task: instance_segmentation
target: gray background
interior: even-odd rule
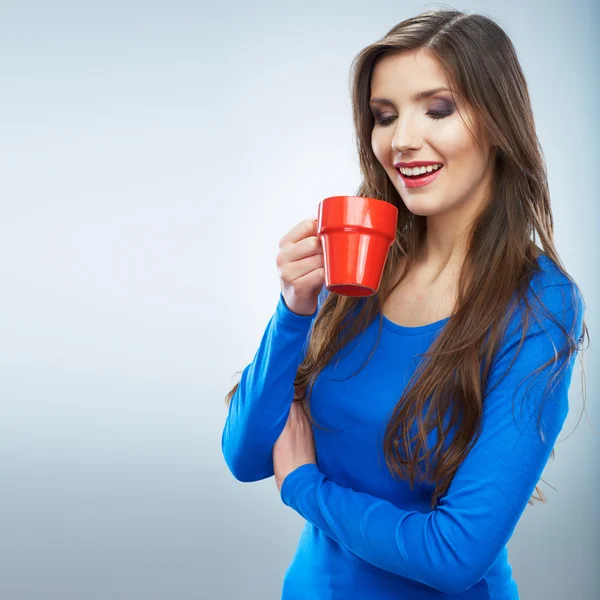
[[[277,599],[303,520],[280,502],[273,479],[253,484],[235,482],[221,458],[220,439],[226,413],[223,398],[254,353],[280,293],[275,262],[278,239],[301,219],[316,215],[317,203],[326,196],[354,192],[359,181],[348,95],[348,69],[355,54],[398,22],[434,4],[374,1],[226,2],[209,5],[192,1],[0,2],[0,278],[0,599],[59,599]],[[598,336],[598,190],[598,2],[504,1],[452,5],[496,18],[515,43],[530,86],[538,129],[547,159],[559,251],[588,301],[587,321],[594,339]],[[577,364],[571,390],[573,408],[545,477],[559,491],[543,486],[550,503],[527,509],[510,544],[510,556],[524,600],[554,599],[591,600],[600,583],[598,510],[599,468],[598,352],[593,345],[585,355],[588,413],[572,435],[581,410],[581,367]]]

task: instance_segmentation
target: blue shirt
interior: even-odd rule
[[[460,466],[446,494],[431,508],[433,485],[417,483],[411,491],[408,482],[392,478],[383,455],[382,441],[387,422],[418,362],[451,317],[426,325],[408,328],[384,318],[381,333],[379,318],[329,362],[315,382],[309,408],[320,428],[313,426],[317,463],[300,466],[283,480],[281,500],[306,520],[297,549],[283,580],[283,600],[376,600],[417,600],[451,598],[458,600],[515,600],[519,597],[505,547],[537,484],[568,413],[568,392],[576,353],[569,359],[565,372],[553,383],[542,407],[543,392],[559,365],[548,366],[535,377],[525,378],[549,360],[565,344],[564,332],[529,295],[540,322],[532,318],[516,359],[506,376],[522,338],[522,306],[511,322],[493,363],[484,397],[481,435]],[[222,436],[222,450],[229,469],[238,480],[248,482],[273,476],[272,447],[284,428],[292,401],[294,377],[305,351],[315,315],[301,316],[289,311],[281,295],[252,362],[244,370],[238,388],[231,401]],[[530,287],[557,321],[578,340],[582,334],[584,304],[578,290],[547,257],[541,255]],[[541,405],[541,414],[542,440],[537,423]],[[375,351],[365,367],[359,370],[375,346]]]

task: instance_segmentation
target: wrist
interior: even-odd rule
[[[281,292],[281,297],[284,304],[288,311],[294,315],[300,317],[311,317],[315,315],[317,310],[317,302],[311,301],[290,302],[286,301],[285,296]]]

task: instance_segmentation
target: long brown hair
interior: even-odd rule
[[[576,286],[562,264],[553,241],[553,223],[545,164],[535,127],[527,85],[511,41],[500,26],[486,16],[447,10],[422,13],[393,27],[383,38],[363,49],[353,60],[351,75],[352,107],[362,182],[355,194],[394,203],[399,212],[396,240],[389,252],[378,293],[368,298],[355,298],[329,293],[315,319],[305,357],[295,376],[295,401],[304,399],[309,410],[311,389],[319,373],[342,347],[379,318],[381,331],[383,305],[391,293],[409,273],[426,235],[426,217],[410,213],[374,154],[370,141],[374,121],[369,106],[371,74],[379,59],[401,52],[425,49],[440,62],[453,90],[474,112],[487,131],[496,152],[491,197],[471,227],[467,253],[458,280],[458,291],[454,312],[416,370],[398,402],[386,427],[383,446],[386,463],[391,473],[414,484],[422,476],[421,461],[435,486],[431,507],[447,491],[453,476],[480,434],[484,397],[490,366],[500,346],[509,321],[519,305],[524,305],[523,336],[532,313],[527,294],[531,278],[539,268],[536,260],[541,252],[553,261],[561,272]],[[582,337],[575,339],[558,321],[567,341],[554,360],[563,359],[563,369],[589,333],[584,321]],[[436,446],[428,448],[428,434],[437,431]],[[458,423],[457,434],[446,444],[446,434]],[[537,488],[532,500],[545,501],[541,489]],[[237,383],[225,398],[228,404],[237,388]],[[402,260],[405,266],[399,280],[397,274]],[[444,415],[451,415],[445,428]],[[423,416],[428,402],[431,409]]]

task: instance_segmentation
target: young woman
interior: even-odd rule
[[[395,26],[384,38],[361,51],[353,63],[353,111],[363,181],[356,194],[392,202],[399,210],[396,243],[390,250],[378,294],[367,298],[344,297],[325,290],[322,253],[314,219],[303,220],[281,239],[277,263],[282,286],[279,301],[254,358],[228,396],[229,411],[222,436],[222,450],[230,470],[240,481],[255,481],[274,475],[283,502],[307,520],[283,586],[283,599],[410,599],[511,600],[519,598],[505,547],[534,492],[568,412],[568,393],[575,359],[588,332],[583,317],[585,305],[576,284],[563,267],[553,243],[553,224],[545,167],[535,128],[527,86],[513,46],[503,30],[486,16],[439,10],[419,15]]]

